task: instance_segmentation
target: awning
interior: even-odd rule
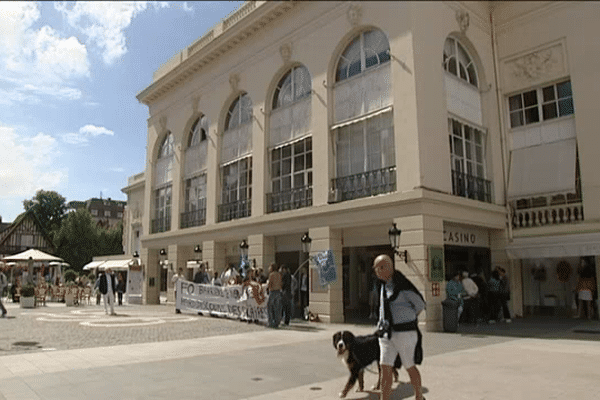
[[[600,255],[600,233],[586,233],[582,234],[561,235],[544,237],[520,238],[515,238],[511,244],[506,247],[506,251],[509,258],[514,259],[556,258],[565,257],[595,256]]]
[[[106,261],[92,261],[84,266],[83,269],[84,270],[90,270],[98,268],[101,264],[102,264]]]
[[[510,199],[529,197],[536,195],[549,195],[561,193],[571,193],[576,191],[576,139],[568,139],[555,142],[523,148],[512,151],[511,158],[510,178],[508,195]]]
[[[393,106],[387,106],[387,107],[368,113],[358,118],[354,118],[350,120],[343,121],[331,126],[330,129],[331,130],[337,129],[346,126],[364,121],[392,110]]]
[[[119,260],[108,260],[103,263],[100,267],[101,270],[105,270],[109,268],[113,270],[128,270],[129,266],[132,261],[132,259],[123,259]]]

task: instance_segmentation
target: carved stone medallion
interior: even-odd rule
[[[292,53],[292,49],[291,44],[287,43],[280,46],[280,54],[282,58],[284,64],[286,64],[290,62]]]
[[[465,34],[469,26],[470,21],[469,20],[469,13],[463,10],[457,10],[456,13],[456,19],[458,23],[459,27],[461,33]]]
[[[240,79],[239,75],[234,73],[235,74],[231,74],[229,78],[229,82],[232,90],[234,93],[238,91],[238,90]]]
[[[356,4],[352,4],[348,9],[347,14],[348,20],[353,28],[354,27],[359,26],[362,15],[362,8],[360,5]]]

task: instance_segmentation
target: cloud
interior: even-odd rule
[[[108,171],[110,172],[123,173],[125,171],[124,168],[120,167],[111,167],[113,168],[109,168]]]
[[[133,18],[147,8],[147,2],[76,2],[70,9],[65,2],[59,2],[55,4],[55,9],[62,13],[70,25],[86,35],[89,41],[102,49],[104,62],[109,65],[115,62],[127,52],[124,30],[130,25]]]
[[[104,127],[99,127],[89,124],[80,128],[78,133],[67,133],[61,135],[62,141],[69,144],[78,145],[88,145],[90,138],[97,137],[101,135],[114,136],[114,132]]]
[[[155,2],[139,1],[129,1],[109,2],[97,1],[91,2],[83,1],[75,2],[57,2],[53,5],[65,18],[70,26],[87,36],[87,42],[100,48],[104,62],[109,66],[114,63],[127,53],[125,31],[137,15],[147,10],[150,4],[156,11],[166,8],[174,8],[181,9],[187,12],[193,12],[193,8],[186,3],[173,3],[162,1]]]
[[[2,168],[0,168],[0,198],[8,198],[17,196],[24,197],[32,197],[38,189],[52,190],[66,183],[68,176],[68,170],[56,166],[56,161],[60,156],[55,139],[49,135],[40,133],[33,137],[20,137],[13,127],[0,126],[0,158],[2,162]]]
[[[0,81],[3,87],[0,93],[2,97],[1,104],[10,104],[21,102],[40,103],[40,96],[49,96],[65,100],[73,100],[81,97],[81,92],[73,86],[73,80],[90,76],[90,66],[86,47],[74,37],[64,38],[50,26],[46,25],[34,30],[34,25],[40,18],[39,4],[32,2],[0,2]]]

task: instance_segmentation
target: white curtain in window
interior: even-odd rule
[[[154,181],[155,187],[172,181],[173,160],[174,160],[173,156],[169,156],[167,157],[161,158],[156,161],[155,176],[155,183]]]
[[[481,96],[478,89],[464,81],[458,79],[452,75],[446,74],[445,77],[445,86],[447,102],[447,108],[448,112],[452,113],[466,120],[482,126],[483,124],[481,102]]]
[[[270,146],[273,147],[302,136],[310,132],[311,126],[311,98],[307,97],[291,105],[275,109],[271,114],[270,121]]]
[[[221,163],[225,163],[234,160],[250,153],[252,149],[252,123],[250,122],[228,130],[223,133],[221,152]]]
[[[388,106],[392,104],[390,73],[390,63],[387,63],[354,79],[345,80],[335,86],[334,91],[335,110],[334,115],[334,123],[351,119],[359,116]]]
[[[337,156],[337,176],[342,177],[379,169],[395,165],[395,153],[393,127],[392,113],[388,112],[369,119],[345,126],[338,129],[336,146]]]
[[[187,149],[185,154],[184,171],[184,176],[188,177],[206,168],[207,146],[207,141],[205,140],[194,146]]]

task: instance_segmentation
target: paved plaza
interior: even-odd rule
[[[0,320],[0,399],[290,399],[336,399],[348,376],[347,370],[336,358],[331,342],[332,333],[340,329],[348,329],[358,334],[371,333],[373,326],[311,323],[296,321],[290,327],[274,330],[257,325],[190,314],[174,314],[172,305],[116,307],[117,316],[106,316],[102,306],[65,307],[62,303],[26,310],[7,303],[10,318]],[[546,318],[516,320],[511,324],[462,326],[458,333],[424,333],[425,359],[421,367],[425,397],[429,399],[459,400],[552,399],[597,399],[600,388],[600,326],[598,322]],[[414,398],[406,372],[400,371],[401,382],[394,391],[393,399]],[[378,399],[375,392],[357,393],[351,390],[348,399]],[[377,375],[366,372],[366,388],[372,387]]]

